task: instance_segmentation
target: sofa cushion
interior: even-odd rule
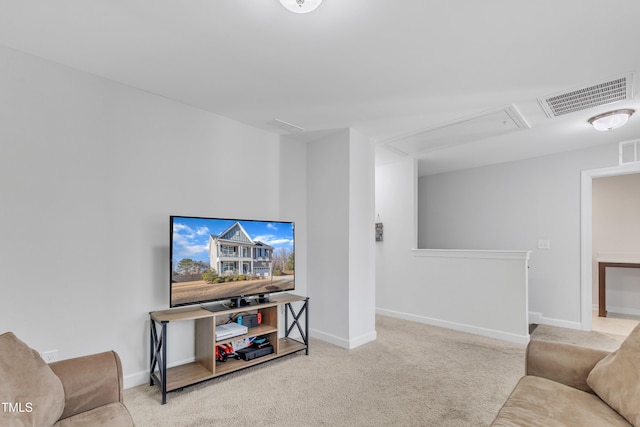
[[[548,379],[532,376],[525,376],[519,382],[501,409],[492,426],[512,426],[545,427],[552,426],[557,427],[568,426],[627,426],[631,425],[622,417],[595,395]]]
[[[640,425],[640,324],[631,333],[622,344],[619,349],[611,353],[595,365],[587,378],[587,382],[597,395],[634,425]]]
[[[84,412],[78,414],[68,418],[63,419],[54,424],[54,427],[84,427],[88,426],[95,427],[123,427],[134,426],[133,421],[127,408],[121,402],[115,402]]]
[[[65,398],[62,383],[37,352],[20,340],[11,331],[0,335],[0,401],[4,405],[0,411],[0,426],[50,426],[58,420],[64,410]]]

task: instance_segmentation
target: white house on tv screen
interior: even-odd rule
[[[210,264],[220,275],[239,274],[251,274],[259,276],[269,276],[273,258],[273,247],[259,241],[254,241],[238,221],[217,236],[211,235],[209,247]]]

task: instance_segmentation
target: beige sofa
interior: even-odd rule
[[[640,325],[631,334],[615,352],[608,352],[562,343],[532,340],[527,347],[525,373],[499,412],[491,426],[600,426],[640,426]]]
[[[55,362],[47,365],[37,352],[18,339],[13,333],[9,332],[0,335],[0,426],[52,426],[61,427],[84,426],[109,426],[117,427],[134,426],[133,420],[123,402],[122,366],[118,355],[112,351]]]

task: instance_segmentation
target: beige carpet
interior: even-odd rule
[[[169,393],[166,405],[161,405],[159,388],[142,385],[125,391],[125,402],[138,426],[336,426],[486,426],[491,422],[523,372],[525,346],[422,324],[378,316],[376,326],[378,337],[376,341],[350,351],[316,340],[311,341],[309,357],[300,353],[186,388],[182,391]],[[540,335],[548,339],[570,341],[575,331],[539,326],[532,336]],[[598,344],[614,347],[617,340],[609,337],[597,337]],[[586,335],[580,343],[589,343]]]
[[[591,331],[591,332],[576,330],[572,330],[544,325],[538,325],[531,334],[532,338],[550,341],[557,341],[596,348],[608,351],[615,351],[626,337],[619,335]]]

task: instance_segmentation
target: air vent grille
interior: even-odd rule
[[[269,122],[270,125],[277,127],[287,132],[291,133],[296,132],[300,132],[304,131],[304,128],[295,125],[276,118]]]
[[[548,117],[554,117],[594,107],[632,98],[632,82],[633,74],[630,74],[608,81],[595,84],[568,92],[554,95],[543,99],[539,99],[540,104]]]

